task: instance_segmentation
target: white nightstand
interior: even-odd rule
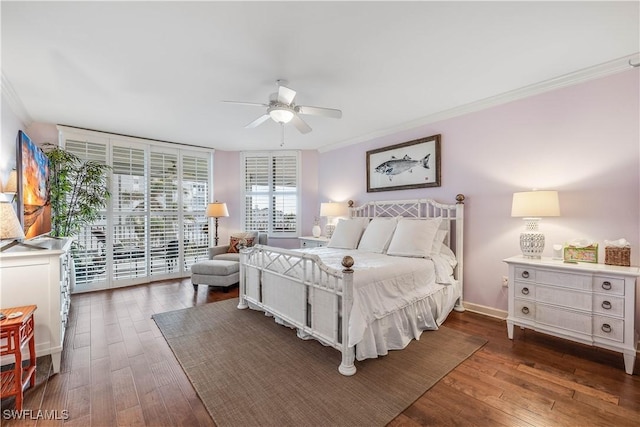
[[[509,339],[513,339],[514,326],[531,329],[551,335],[623,353],[626,373],[633,374],[636,356],[637,335],[635,329],[636,280],[640,273],[639,267],[624,267],[601,264],[571,263],[545,258],[538,260],[517,256],[503,260],[509,265],[509,309],[507,323]]]
[[[299,237],[300,243],[300,248],[304,248],[325,247],[328,244],[329,240],[328,238],[323,236],[319,237],[308,236]]]

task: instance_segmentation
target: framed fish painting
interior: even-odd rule
[[[437,187],[441,186],[440,155],[440,134],[414,140],[399,144],[373,150],[367,151],[366,155],[367,181],[367,192],[373,192],[432,187]]]

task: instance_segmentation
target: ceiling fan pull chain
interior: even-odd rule
[[[280,147],[283,147],[284,145],[284,123],[281,122],[280,124],[281,126],[281,142]]]

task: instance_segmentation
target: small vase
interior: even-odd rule
[[[312,233],[313,237],[320,237],[321,233],[321,229],[319,225],[317,224],[315,224],[312,229]]]

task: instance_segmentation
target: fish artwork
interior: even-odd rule
[[[420,160],[413,160],[410,156],[406,155],[403,158],[399,159],[394,156],[392,156],[390,160],[384,162],[375,168],[375,172],[387,175],[390,181],[392,181],[393,176],[407,171],[412,172],[413,168],[420,164],[426,169],[430,169],[429,164],[429,159],[431,154],[428,154]]]

